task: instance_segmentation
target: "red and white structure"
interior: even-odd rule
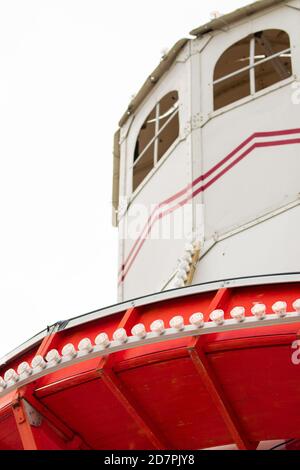
[[[58,323],[37,335],[3,358],[0,365],[0,449],[212,449],[219,448],[248,449],[300,449],[300,248],[299,241],[300,101],[300,1],[261,0],[227,15],[215,15],[212,21],[192,31],[193,39],[182,39],[166,54],[130,104],[120,121],[114,144],[113,220],[119,231],[119,304]]]

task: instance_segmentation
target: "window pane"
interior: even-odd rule
[[[255,59],[260,60],[263,58],[281,51],[289,48],[290,46],[289,36],[285,31],[273,29],[269,29],[255,33]]]
[[[163,127],[163,126],[167,121],[170,117],[173,112],[177,109],[178,105],[178,92],[176,91],[172,91],[163,97],[159,103],[159,129]]]
[[[157,159],[160,160],[161,158],[166,152],[172,144],[177,138],[179,134],[179,119],[178,112],[176,112],[176,113],[172,118],[168,124],[166,126],[161,132],[158,139],[158,152]]]
[[[214,85],[214,109],[216,110],[221,108],[232,103],[241,99],[249,95],[250,91],[249,70],[242,72],[233,77],[227,79],[221,82]]]
[[[143,151],[150,141],[154,138],[155,132],[155,116],[156,112],[154,108],[145,121],[140,131],[136,144],[134,155],[134,162]]]
[[[264,89],[274,84],[291,76],[292,74],[291,57],[291,53],[284,53],[282,55],[255,67],[255,87],[256,91]],[[281,51],[288,49],[290,46],[289,37],[286,32],[279,30],[270,30],[272,29],[255,33],[255,60],[256,62],[264,58],[266,58]]]
[[[146,151],[145,153],[140,159],[134,166],[133,171],[133,191],[135,190],[144,179],[147,175],[152,169],[154,165],[154,143],[152,143]]]
[[[255,88],[257,92],[268,87],[292,75],[291,58],[289,57],[278,57],[280,58],[273,59],[255,67]]]
[[[250,42],[251,36],[248,36],[235,44],[226,50],[220,58],[217,63],[215,67],[214,74],[214,81],[225,76],[242,68],[249,65]]]
[[[160,159],[178,136],[179,132],[178,101],[178,91],[171,91],[162,98],[153,109],[145,121],[141,129],[136,143],[133,161],[133,191],[137,188],[150,171],[153,169],[155,162]]]
[[[241,40],[226,50],[217,62],[214,72],[214,82],[225,77],[230,74],[250,65],[250,47],[251,39],[255,38],[254,63],[267,58],[279,52],[286,50],[290,48],[290,43],[288,34],[284,31],[274,29],[270,29],[252,34]],[[261,65],[255,66],[255,85],[253,82],[253,90],[258,91],[287,78],[292,75],[291,58],[290,54],[286,52],[276,58],[272,59]],[[214,109],[216,110],[233,102],[245,97],[250,94],[250,71],[242,72],[235,76],[214,84]]]

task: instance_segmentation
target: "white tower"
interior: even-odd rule
[[[207,24],[192,31],[193,39],[182,39],[166,54],[130,104],[120,123],[115,137],[114,156],[114,187],[113,192],[114,222],[119,228],[119,301],[186,285],[261,275],[298,272],[300,263],[299,224],[300,217],[299,196],[300,154],[300,1],[261,0],[227,15],[217,17]]]

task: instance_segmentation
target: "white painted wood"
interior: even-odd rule
[[[153,207],[186,187],[186,191],[176,202],[181,202],[192,193],[189,185],[197,178],[210,170],[253,134],[266,132],[300,128],[299,117],[300,104],[293,104],[293,83],[300,79],[300,40],[299,25],[300,11],[290,7],[300,8],[300,0],[294,0],[270,9],[231,25],[228,30],[214,32],[188,42],[169,71],[163,76],[136,112],[130,125],[122,134],[124,138],[121,148],[121,194],[129,200],[129,210],[120,222],[120,265],[125,262],[141,233],[147,218],[135,213],[135,223],[141,227],[134,237],[126,236],[126,226],[131,222],[130,210],[140,205],[148,210],[148,216],[153,212]],[[119,284],[119,300],[155,293],[163,289],[176,269],[178,259],[183,254],[188,235],[196,231],[198,239],[204,244],[203,250],[213,247],[200,262],[194,279],[195,283],[241,276],[290,272],[298,270],[300,256],[296,235],[299,230],[299,210],[295,208],[271,220],[261,221],[255,228],[249,223],[296,201],[299,193],[300,156],[300,143],[275,145],[275,141],[300,138],[300,132],[296,135],[258,136],[250,141],[220,168],[219,172],[250,148],[249,153],[214,183],[192,199],[183,223],[184,228],[182,237],[167,239],[163,236],[145,241],[138,253],[134,251],[125,268],[125,280]],[[223,52],[234,43],[252,33],[267,29],[280,29],[289,33],[291,45],[293,76],[259,92],[254,94],[254,76],[252,72],[252,94],[245,98],[217,111],[213,111],[213,75],[215,64]],[[154,106],[165,94],[175,89],[179,92],[180,137],[132,195],[132,168],[134,147],[141,125]],[[152,233],[158,233],[158,225],[171,223],[182,209],[178,209],[153,224]],[[219,174],[216,170],[204,183],[209,182]],[[218,237],[227,233],[226,240],[218,241]],[[291,226],[293,233],[286,228]]]

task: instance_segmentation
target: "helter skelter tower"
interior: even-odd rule
[[[119,304],[59,323],[38,334],[2,359],[0,385],[0,448],[53,449],[192,449],[215,448],[260,449],[265,448],[296,449],[300,442],[300,291],[299,199],[300,99],[300,1],[262,0],[220,17],[192,31],[193,39],[182,39],[166,54],[130,104],[120,121],[114,144],[113,220],[119,231],[119,267],[118,282]]]

